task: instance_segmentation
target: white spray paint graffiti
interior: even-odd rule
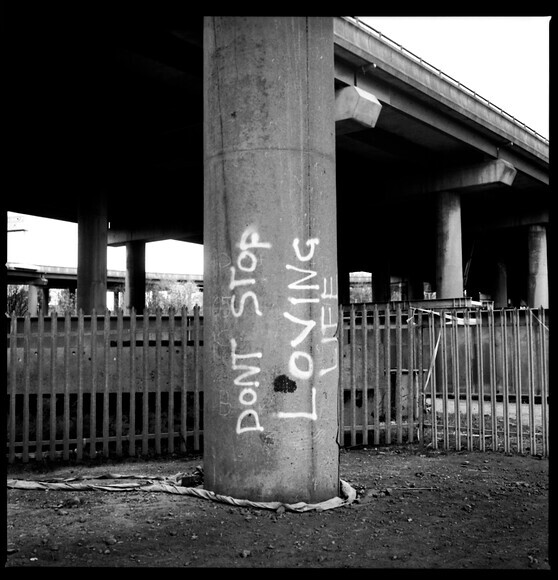
[[[288,374],[297,381],[310,381],[316,372],[321,377],[337,368],[338,346],[336,334],[337,324],[337,276],[323,277],[323,286],[319,284],[318,273],[312,266],[312,259],[320,242],[318,238],[309,238],[301,248],[301,241],[296,237],[292,244],[297,264],[286,264],[286,270],[298,274],[287,286],[292,295],[288,296],[288,302],[294,307],[294,312],[283,311],[283,316],[294,325],[296,332],[289,342],[293,349],[288,360]],[[262,242],[255,227],[250,225],[243,233],[237,247],[240,251],[230,268],[230,312],[234,318],[253,315],[263,316],[256,291],[258,258],[256,250],[272,248],[270,243]],[[261,372],[260,361],[264,355],[260,351],[240,353],[236,339],[230,338],[231,369],[238,372],[233,384],[240,389],[238,400],[243,409],[237,419],[236,434],[263,430],[256,407],[260,382],[254,378]],[[333,347],[334,366],[326,368],[316,367],[315,360],[310,348],[312,332],[320,331],[320,344]],[[289,419],[303,418],[316,421],[318,417],[316,402],[316,387],[311,387],[311,410],[297,410],[290,412],[277,412],[278,418]],[[311,317],[304,317],[296,313],[297,306],[304,304],[317,304],[320,309],[320,325]],[[223,401],[228,409],[228,402]]]
[[[230,266],[231,277],[229,287],[231,291],[230,309],[233,316],[238,318],[244,315],[246,302],[251,299],[254,313],[258,316],[262,316],[256,292],[245,288],[256,284],[256,278],[242,278],[240,272],[252,273],[256,271],[258,259],[253,250],[258,249],[271,249],[271,243],[261,242],[255,227],[250,225],[243,233],[237,246],[240,250],[235,262],[236,266]],[[255,352],[240,354],[236,351],[238,346],[236,339],[230,338],[231,352],[231,369],[242,372],[234,379],[235,386],[243,387],[238,396],[238,400],[243,407],[247,407],[238,416],[236,428],[236,434],[254,431],[263,431],[257,412],[254,408],[258,398],[256,389],[260,383],[255,380],[248,380],[261,371],[260,367],[255,365],[262,356],[262,352]],[[236,305],[237,289],[243,289],[238,308]],[[243,424],[247,418],[252,418],[251,424]],[[252,363],[250,364],[239,364],[239,360]]]
[[[334,349],[334,356],[335,364],[328,368],[320,368],[318,372],[320,377],[337,368],[338,346],[335,334],[337,327],[331,305],[323,304],[321,308],[321,323],[320,328],[322,344],[331,344]],[[314,374],[314,357],[308,352],[299,348],[291,353],[288,365],[289,374],[296,379],[302,381],[311,379]],[[323,278],[323,291],[320,295],[304,296],[289,296],[287,301],[294,306],[301,304],[310,304],[337,300],[337,277],[329,276],[329,290],[328,289],[328,278]],[[288,289],[295,292],[320,291],[320,285],[313,280],[318,275],[317,271],[310,268],[303,268],[288,263],[285,269],[305,275],[288,284]],[[316,326],[316,321],[311,319],[304,319],[285,311],[282,315],[294,324],[302,326],[302,330],[290,342],[292,348],[302,347]],[[316,387],[311,388],[311,411],[277,412],[278,417],[287,419],[304,418],[316,421],[318,417],[316,405]],[[303,255],[300,250],[300,239],[294,238],[293,245],[295,255],[299,262],[310,262],[319,243],[319,238],[312,238],[306,241],[306,245],[309,249],[307,253]],[[327,332],[335,328],[333,335],[328,336]],[[326,308],[329,322],[326,322]]]

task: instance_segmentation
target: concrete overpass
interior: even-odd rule
[[[549,167],[548,142],[483,99],[354,19],[341,17],[194,18],[184,13],[138,23],[130,19],[57,19],[55,13],[33,13],[31,21],[14,22],[9,30],[11,95],[8,165],[13,183],[7,205],[9,210],[78,222],[78,307],[103,309],[106,292],[106,244],[126,244],[129,305],[139,308],[145,292],[145,241],[172,238],[204,243],[204,485],[213,492],[262,501],[322,501],[339,492],[337,432],[338,344],[338,301],[347,302],[350,271],[372,271],[375,301],[384,302],[392,278],[407,280],[407,298],[422,297],[426,281],[441,300],[490,291],[497,305],[524,301],[533,306],[548,306]]]
[[[11,124],[9,161],[11,192],[6,201],[7,210],[79,222],[81,214],[82,263],[94,264],[92,239],[100,236],[112,245],[127,244],[132,279],[141,279],[144,242],[170,238],[203,243],[203,79],[203,19],[186,15],[140,23],[105,20],[74,24],[51,13],[9,25],[11,90],[10,95]],[[336,152],[338,247],[342,299],[348,298],[348,271],[373,271],[377,300],[385,300],[390,277],[408,281],[408,298],[422,297],[421,282],[429,282],[436,291],[436,222],[438,193],[442,190],[459,192],[462,230],[462,271],[470,262],[464,286],[470,296],[482,292],[496,296],[496,305],[538,301],[530,290],[529,258],[548,236],[549,188],[549,142],[490,102],[354,18],[334,17],[334,84],[339,100],[343,89],[355,87],[378,102],[377,117],[363,122],[337,118]],[[85,295],[98,275],[83,272]],[[141,306],[141,284],[134,300]],[[99,225],[89,216],[98,213]]]

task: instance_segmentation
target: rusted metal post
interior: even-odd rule
[[[337,340],[338,304],[335,171],[333,24],[331,17],[206,17],[204,27],[204,165],[205,174],[204,239],[205,259],[204,284],[204,483],[207,489],[235,497],[259,501],[318,502],[339,495],[338,406],[338,344]]]

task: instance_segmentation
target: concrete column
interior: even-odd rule
[[[35,284],[29,284],[28,289],[28,312],[33,316],[37,316],[40,311],[42,311],[46,314],[48,313],[49,291],[47,286]]]
[[[504,262],[500,261],[496,263],[496,282],[494,290],[494,308],[503,308],[507,307],[508,303],[507,280],[507,268]]]
[[[534,308],[542,307],[549,308],[549,293],[546,228],[542,225],[530,225],[528,232],[528,306]]]
[[[436,260],[436,292],[437,298],[463,298],[463,275],[462,252],[461,219],[460,195],[452,192],[442,192],[437,195],[437,237]]]
[[[29,283],[28,288],[28,313],[32,316],[37,316],[39,309],[39,295],[38,290],[39,290],[38,286]]]
[[[318,502],[339,495],[338,406],[338,345],[336,336],[338,315],[334,113],[333,24],[331,17],[206,17],[204,23],[204,261],[204,487],[222,494],[259,501]]]
[[[145,277],[145,241],[132,241],[126,243],[126,263],[125,286],[125,309],[128,315],[133,307],[137,313],[142,313],[145,307],[145,290],[146,286]]]
[[[350,270],[345,267],[339,266],[338,271],[338,302],[344,306],[348,306],[350,303]]]
[[[87,314],[94,309],[103,313],[106,307],[107,271],[107,248],[108,228],[106,198],[102,193],[92,194],[85,193],[80,203],[78,218],[78,257],[77,280],[77,308]]]
[[[374,302],[390,302],[390,283],[389,268],[386,263],[385,267],[374,268],[372,275],[372,297]]]

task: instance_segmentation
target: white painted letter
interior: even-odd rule
[[[252,405],[256,402],[257,398],[257,394],[256,393],[253,389],[249,388],[245,388],[240,392],[239,396],[239,400],[241,404],[246,405]],[[248,395],[252,396],[250,400],[246,400],[245,397]]]
[[[329,325],[325,321],[325,308],[323,305],[321,308],[321,331],[322,335],[325,335],[327,330],[333,328],[337,329],[338,323],[332,323],[332,310],[330,306],[327,307],[329,311]],[[336,340],[334,332],[334,335],[330,337],[324,337],[321,342],[324,343]]]
[[[296,317],[287,312],[283,312],[283,316],[288,319],[295,323],[303,325],[306,327],[298,336],[298,337],[292,340],[290,344],[294,347],[301,343],[311,331],[316,324],[316,322],[312,320],[303,320]]]
[[[244,432],[251,431],[263,431],[263,427],[260,426],[258,415],[256,411],[249,409],[247,409],[240,414],[237,421],[237,425],[236,430],[237,434],[240,434]],[[250,415],[254,417],[255,422],[255,426],[247,427],[242,427],[242,422],[244,418]]]
[[[271,248],[271,244],[262,242],[259,241],[259,235],[256,230],[255,226],[249,226],[242,234],[240,242],[237,246],[242,250],[246,250],[252,248]],[[251,241],[247,241],[249,237]]]
[[[311,378],[313,371],[313,359],[309,354],[302,351],[294,351],[291,355],[289,361],[289,373],[295,378],[303,380]],[[308,367],[305,371],[299,368],[296,361],[300,358],[306,358]]]
[[[301,285],[301,283],[314,277],[318,274],[316,271],[300,269],[300,268],[287,264],[286,267],[287,269],[294,270],[299,272],[309,274],[305,277],[288,285],[288,289],[314,289],[319,290],[319,284],[313,285]]]
[[[250,376],[260,373],[260,367],[236,364],[239,359],[258,358],[262,358],[262,352],[257,352],[246,354],[236,354],[237,343],[235,339],[231,337],[230,341],[231,345],[231,351],[232,369],[245,371],[233,381],[236,386],[252,386],[259,387],[259,381],[252,381],[248,382],[244,380]]]
[[[338,298],[338,296],[337,289],[334,294],[334,284],[333,277],[331,276],[329,277],[330,281],[330,292],[328,295],[327,290],[327,280],[328,279],[324,278],[324,289],[322,295],[321,293],[321,298],[327,299],[328,298],[334,299]],[[337,277],[335,277],[335,285],[337,288]]]
[[[244,310],[244,304],[247,298],[253,298],[255,311],[257,315],[262,316],[262,313],[259,308],[258,300],[256,295],[253,291],[249,291],[244,293],[241,297],[240,302],[240,309],[237,311],[235,308],[235,300],[236,296],[234,294],[231,298],[231,310],[234,317],[238,318],[243,314]]]
[[[307,418],[315,421],[317,420],[316,401],[316,389],[312,388],[312,413],[300,412],[277,412],[277,416],[281,418]]]
[[[237,259],[237,264],[239,268],[243,271],[248,272],[252,272],[256,269],[257,263],[257,259],[255,255],[251,252],[247,250],[243,250],[239,255]],[[243,266],[242,263],[247,256],[250,260],[250,266]]]
[[[310,247],[310,251],[306,256],[302,256],[299,249],[299,239],[295,238],[293,241],[293,247],[295,251],[297,258],[301,261],[309,261],[313,256],[316,245],[320,243],[318,238],[312,238],[306,241],[306,245]]]
[[[245,279],[235,280],[235,276],[236,270],[234,266],[230,266],[231,276],[231,281],[229,285],[229,290],[234,290],[237,286],[250,285],[255,284],[256,280],[254,279]]]

